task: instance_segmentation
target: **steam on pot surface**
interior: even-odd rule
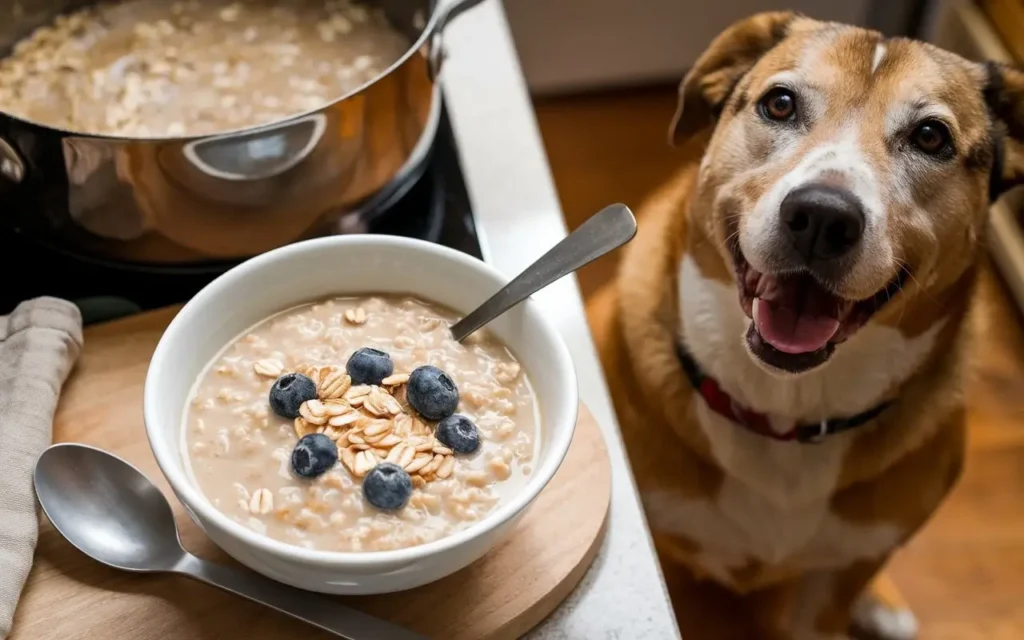
[[[39,124],[84,133],[132,137],[203,135],[271,123],[305,111],[316,109],[376,78],[402,56],[412,44],[407,37],[394,28],[380,10],[349,0],[129,0],[121,2],[94,4],[56,18],[19,41],[0,63],[0,104],[5,112]]]

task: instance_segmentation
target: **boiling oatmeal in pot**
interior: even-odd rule
[[[353,0],[127,0],[123,2],[103,2],[57,18],[20,41],[0,63],[0,107],[11,114],[49,126],[87,133],[138,137],[200,135],[270,123],[309,110],[316,109],[377,77],[407,51],[411,43],[389,24],[382,12]]]
[[[512,354],[488,332],[482,330],[460,345],[447,329],[456,318],[450,311],[409,297],[342,298],[296,308],[263,321],[228,346],[197,380],[184,420],[186,455],[194,480],[214,506],[236,521],[274,539],[317,550],[364,551],[404,548],[437,540],[483,517],[505,498],[521,489],[530,473],[539,433],[538,411],[529,381]]]

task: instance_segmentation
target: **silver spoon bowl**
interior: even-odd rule
[[[135,572],[162,572],[183,575],[266,606],[347,640],[371,640],[375,639],[412,640],[425,637],[316,594],[284,585],[253,572],[208,562],[185,551],[181,545],[171,508],[161,491],[138,469],[110,453],[85,445],[68,443],[50,446],[42,455],[35,466],[34,481],[37,497],[44,512],[56,530],[76,548],[99,562],[118,569]]]

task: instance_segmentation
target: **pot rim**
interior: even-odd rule
[[[213,138],[225,138],[235,135],[257,133],[266,130],[272,130],[318,113],[362,93],[402,66],[410,59],[417,54],[438,29],[438,24],[447,9],[443,8],[444,0],[428,0],[429,17],[419,35],[402,56],[375,77],[350,91],[326,102],[315,108],[293,114],[285,118],[253,126],[224,130],[201,135],[131,136],[82,132],[45,124],[13,114],[0,107],[0,118],[6,118],[28,126],[60,133],[65,137],[69,137],[125,143],[184,143],[207,140]]]

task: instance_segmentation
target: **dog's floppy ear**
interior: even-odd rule
[[[993,132],[994,159],[990,184],[990,196],[993,201],[1009,189],[1024,183],[1024,71],[1005,64],[990,62],[985,64],[986,82],[983,92],[993,120]]]
[[[685,77],[680,86],[678,104],[669,132],[670,143],[674,145],[713,125],[722,108],[740,79],[752,68],[759,58],[785,38],[788,25],[796,16],[791,12],[763,12],[733,24],[716,37]]]

